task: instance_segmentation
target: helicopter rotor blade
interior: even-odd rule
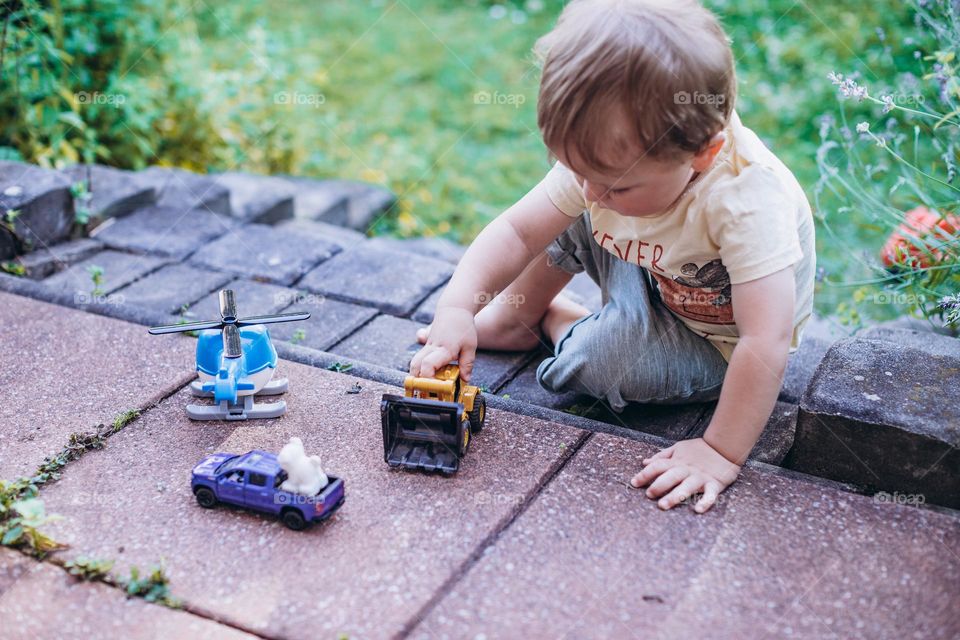
[[[196,322],[152,327],[147,330],[151,335],[157,335],[193,331],[197,331],[209,329],[218,329],[224,324],[220,321],[204,321]]]
[[[292,313],[258,316],[253,316],[236,320],[236,326],[248,326],[260,324],[270,324],[297,321],[309,319],[311,314],[308,312],[292,312]]]
[[[240,332],[236,325],[232,324],[226,324],[223,328],[222,332],[223,340],[223,349],[224,357],[229,358],[239,358],[242,354],[242,346]]]
[[[223,323],[232,323],[236,322],[238,315],[235,294],[233,290],[227,289],[219,291],[219,307]]]

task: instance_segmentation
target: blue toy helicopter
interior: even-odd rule
[[[148,332],[155,335],[192,331],[199,331],[196,354],[197,379],[189,385],[194,396],[214,398],[215,405],[187,405],[186,412],[192,420],[238,420],[279,417],[286,412],[285,401],[263,404],[254,403],[254,395],[277,395],[285,393],[289,387],[286,379],[272,380],[277,362],[277,353],[265,324],[307,320],[311,313],[302,312],[238,318],[235,296],[232,290],[227,289],[219,291],[220,320],[151,327]]]

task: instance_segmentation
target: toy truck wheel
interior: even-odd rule
[[[199,487],[195,492],[196,499],[199,505],[204,508],[211,508],[217,505],[217,499],[213,491],[205,487]]]
[[[468,418],[463,420],[462,424],[463,438],[461,443],[460,452],[461,456],[465,455],[469,446],[470,439],[471,435],[471,426],[470,419]]]
[[[478,394],[474,400],[474,405],[473,409],[469,414],[470,421],[473,433],[476,434],[480,432],[484,426],[485,414],[485,400],[483,395]]]
[[[304,529],[307,523],[302,514],[299,510],[292,508],[286,508],[281,513],[281,517],[283,524],[292,530],[299,531]]]

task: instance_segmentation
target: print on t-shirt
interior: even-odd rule
[[[694,263],[687,263],[681,266],[680,271],[682,275],[671,278],[667,275],[650,270],[657,281],[662,300],[667,307],[680,316],[711,324],[734,324],[730,279],[726,269],[719,258],[709,261],[701,267]]]

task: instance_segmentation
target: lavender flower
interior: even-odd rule
[[[843,74],[838,74],[834,72],[830,72],[827,76],[833,84],[837,86],[840,93],[844,98],[856,98],[862,102],[868,95],[868,90],[864,87],[860,85],[852,78],[844,78]]]

